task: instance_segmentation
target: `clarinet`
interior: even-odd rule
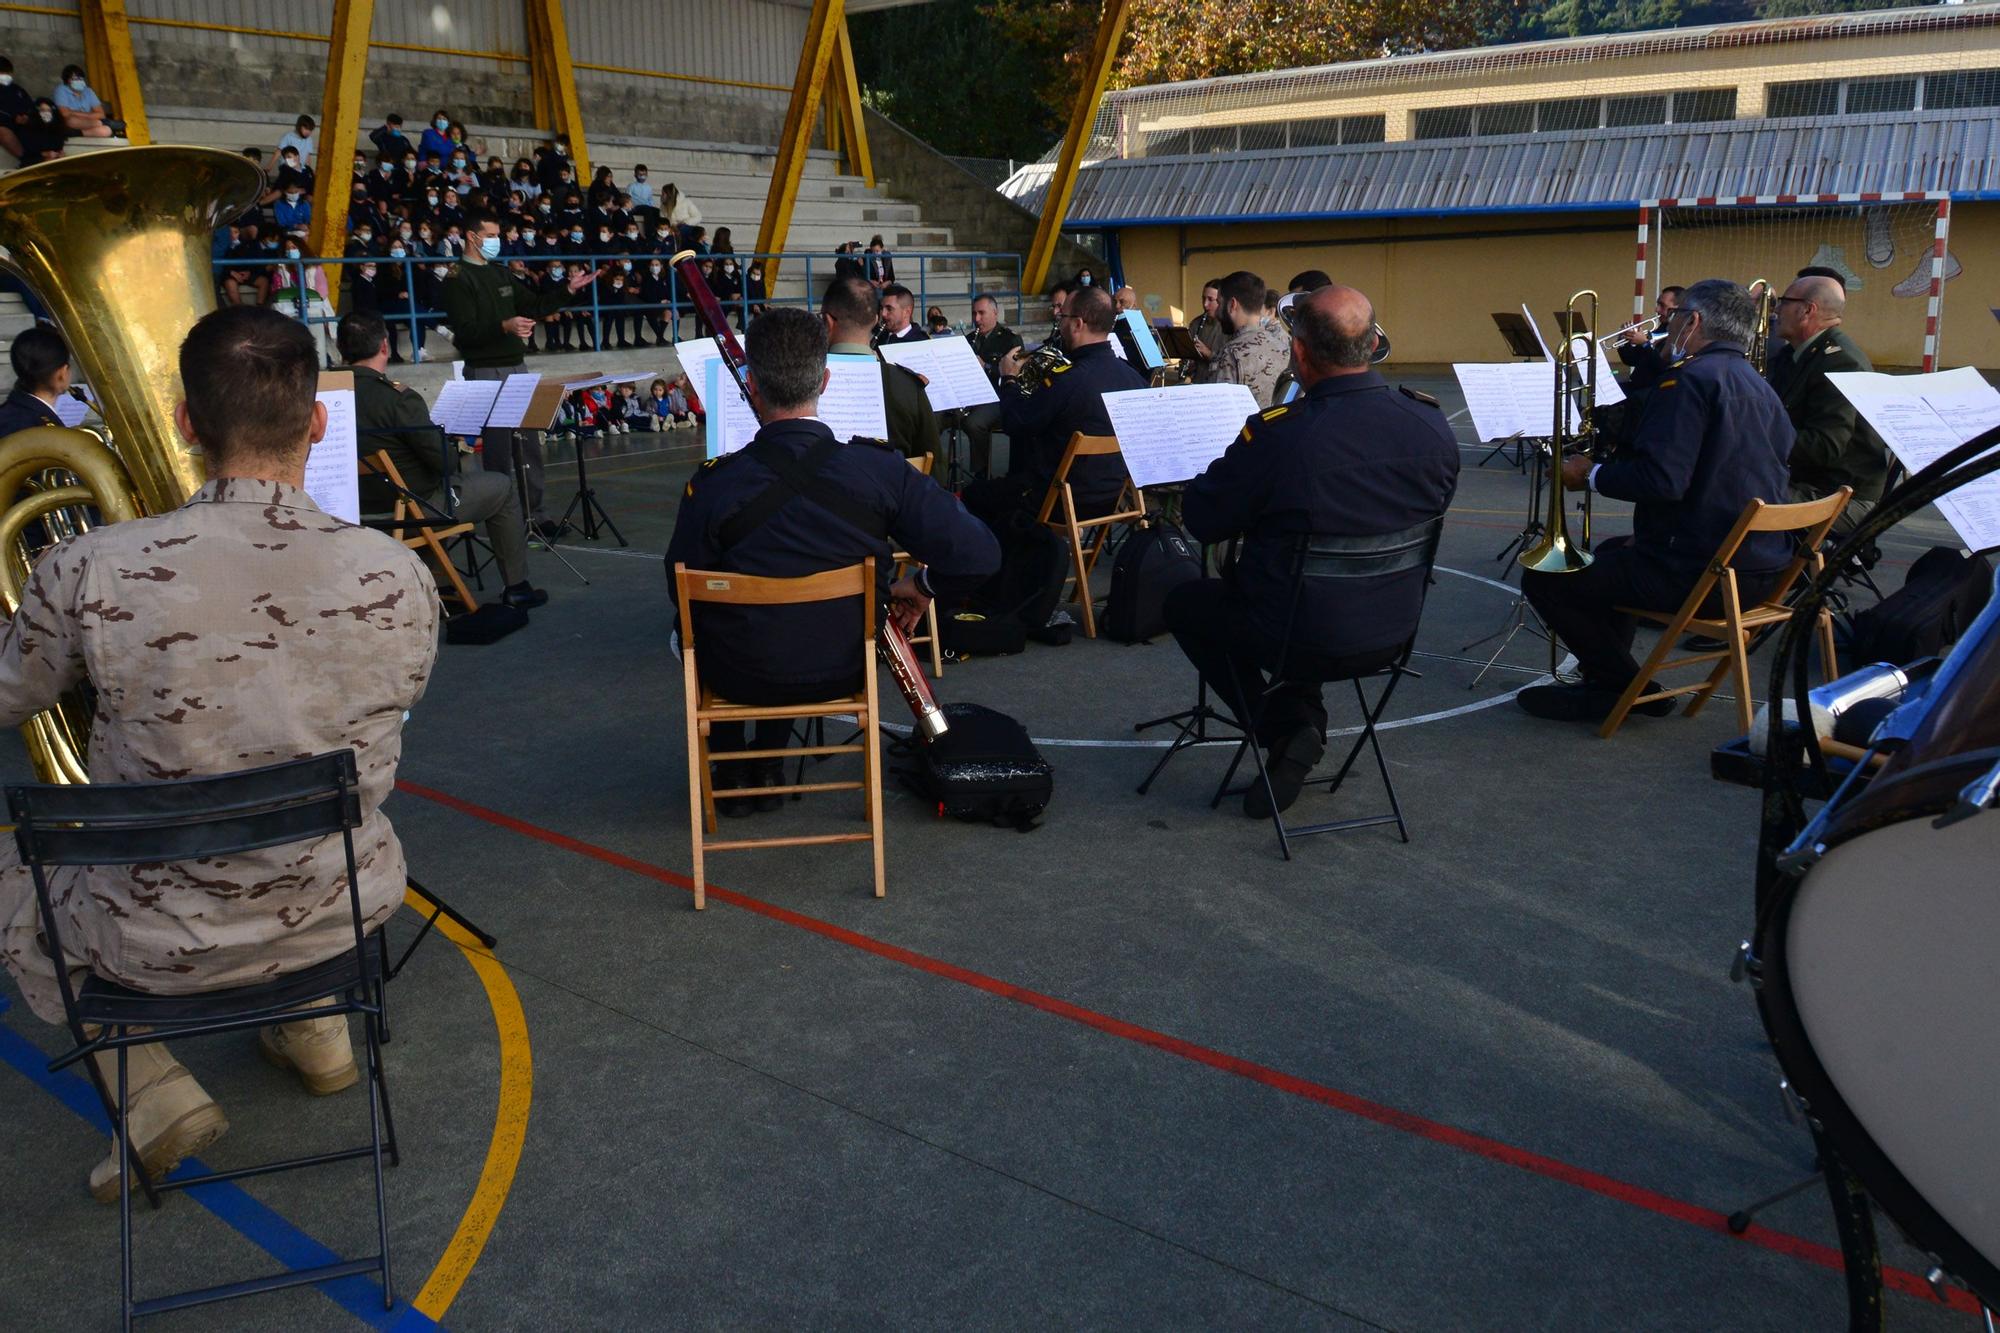
[[[876,635],[876,648],[891,678],[916,718],[918,733],[928,742],[947,733],[949,724],[921,670],[909,641],[891,616],[882,616]],[[669,261],[704,320],[715,330],[714,341],[739,390],[748,396],[743,374],[747,362],[717,298],[699,270],[699,255],[691,249],[675,254]]]

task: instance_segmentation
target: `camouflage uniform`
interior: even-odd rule
[[[400,753],[402,714],[421,696],[435,659],[439,608],[434,582],[416,555],[385,535],[329,517],[300,490],[274,482],[226,479],[209,482],[176,512],[95,529],[58,547],[35,566],[16,616],[0,636],[0,725],[17,725],[87,677],[98,691],[88,767],[95,782],[146,781],[227,772],[352,746],[358,755],[364,820],[355,837],[364,919],[378,925],[401,903],[406,882],[402,849],[379,807],[392,788]],[[248,983],[325,960],[352,945],[338,837],[200,862],[56,869],[51,884],[72,971],[88,969],[137,989],[179,994]],[[0,955],[35,1012],[54,1023],[63,1018],[52,964],[42,949],[33,882],[9,838],[0,844]]]
[[[1267,323],[1261,321],[1241,330],[1229,340],[1215,358],[1213,371],[1208,382],[1242,384],[1250,388],[1260,409],[1273,406],[1273,390],[1279,375],[1286,370],[1290,355],[1290,338],[1281,322],[1274,320]]]

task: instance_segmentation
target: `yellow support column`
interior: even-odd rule
[[[578,184],[588,187],[590,168],[584,123],[581,114],[562,0],[526,0],[529,36],[530,70],[538,124],[552,121],[554,131],[567,135]]]
[[[125,0],[82,0],[77,13],[82,27],[87,71],[113,116],[126,121],[126,139],[135,146],[151,143],[147,118],[132,45]]]
[[[783,249],[811,142],[813,126],[844,19],[844,0],[814,0],[762,217],[756,249],[759,254],[772,255]],[[767,287],[774,280],[779,261],[767,258],[764,262]]]
[[[1045,285],[1075,186],[1078,170],[1125,28],[1129,0],[1105,0],[1088,67],[1044,199],[1037,230],[1023,275],[1024,292],[1038,292]]]
[[[350,204],[351,173],[348,169],[360,135],[362,97],[368,57],[374,0],[335,0],[318,137],[319,145],[308,250],[318,257],[337,257],[344,253]],[[334,268],[329,284],[331,303],[338,307],[341,268]]]
[[[850,174],[861,177],[867,186],[872,187],[876,184],[865,127],[861,88],[857,78],[847,21],[843,15],[838,30],[834,69],[837,104],[845,141],[844,158]]]

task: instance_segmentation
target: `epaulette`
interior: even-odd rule
[[[1663,379],[1655,385],[1655,389],[1665,389],[1673,387],[1678,383],[1678,379]]]
[[[408,387],[399,381],[389,380],[390,388],[399,393],[409,392]]]
[[[1264,410],[1258,414],[1260,419],[1266,421],[1275,421],[1287,414],[1291,409],[1290,404],[1280,404]]]
[[[1399,391],[1405,396],[1415,401],[1434,408],[1441,408],[1440,400],[1434,396],[1406,385],[1398,385]]]
[[[849,439],[848,443],[854,445],[864,445],[876,447],[886,450],[894,449],[889,441],[881,438],[856,436]]]
[[[722,454],[715,457],[703,460],[698,466],[696,474],[689,479],[684,490],[684,497],[691,497],[694,492],[694,484],[696,479],[702,472],[717,466],[735,455],[731,454]]]
[[[1074,363],[1064,362],[1051,367],[1047,372],[1045,383],[1052,383],[1055,377],[1068,372],[1072,369]]]

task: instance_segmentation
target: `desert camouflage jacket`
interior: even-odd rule
[[[145,781],[226,772],[349,747],[357,752],[365,819],[355,836],[365,917],[385,920],[404,895],[403,851],[379,806],[393,788],[404,712],[420,698],[435,660],[439,606],[434,582],[416,555],[388,536],[327,516],[301,490],[271,482],[226,479],[207,483],[179,511],[98,528],[56,547],[37,564],[0,642],[0,725],[17,725],[87,678],[97,691],[88,767],[94,782]],[[64,871],[54,879],[64,946],[103,975],[149,991],[182,992],[245,983],[324,960],[352,944],[341,843],[337,837],[208,861]],[[26,877],[11,838],[0,843],[1,899],[17,900]]]
[[[1250,388],[1260,409],[1271,407],[1276,380],[1287,368],[1290,355],[1290,336],[1279,321],[1273,320],[1242,329],[1226,343],[1216,357],[1210,382],[1242,384]]]

